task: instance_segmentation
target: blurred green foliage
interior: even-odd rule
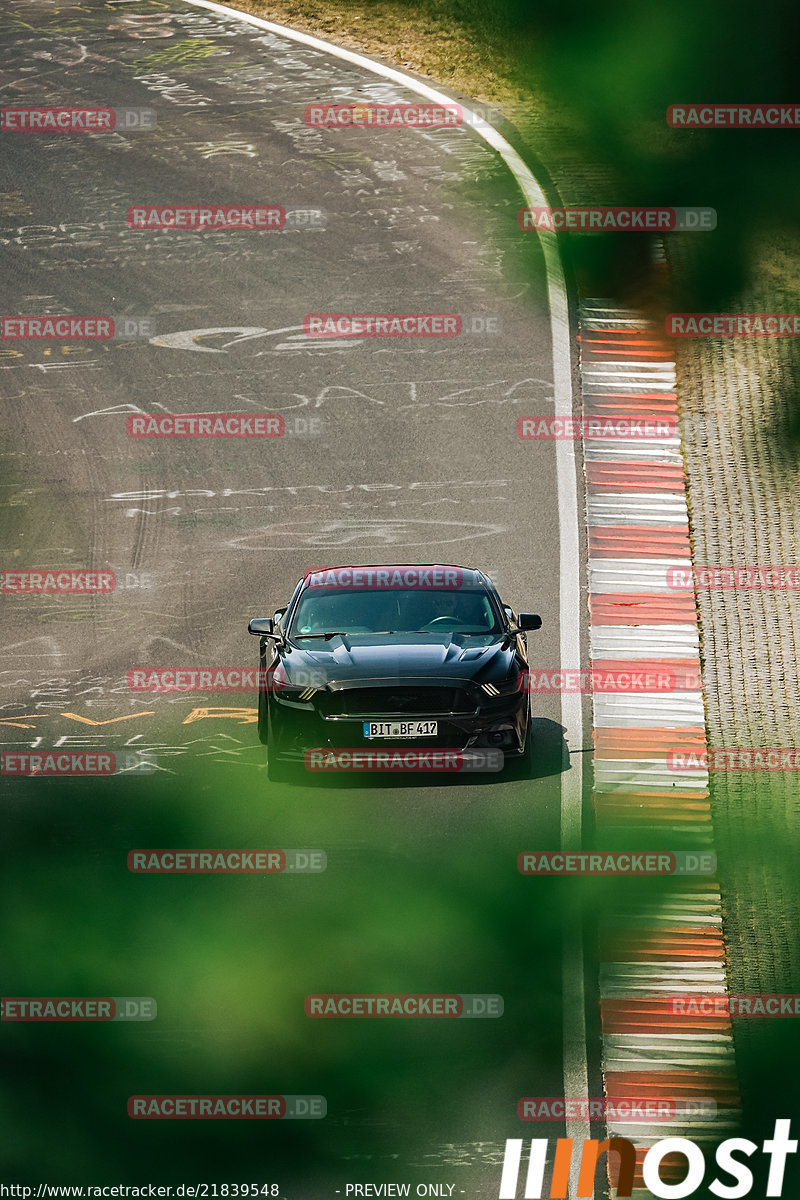
[[[67,1182],[271,1181],[308,1187],[319,1176],[329,1192],[333,1177],[373,1158],[396,1165],[401,1179],[442,1165],[424,1157],[436,1144],[505,1137],[516,1125],[516,1101],[522,1094],[558,1094],[561,1038],[559,881],[530,881],[515,870],[520,841],[517,813],[493,802],[491,786],[434,791],[443,819],[420,818],[419,803],[430,789],[269,786],[261,771],[205,762],[180,779],[156,775],[136,779],[18,780],[4,802],[6,835],[0,856],[5,904],[2,995],[153,996],[159,1015],[152,1023],[2,1025],[5,1074],[0,1172],[4,1180]],[[304,997],[311,992],[483,992],[503,995],[506,1015],[494,1020],[311,1020],[304,1014]],[[126,1100],[133,1094],[195,1093],[324,1094],[330,1115],[323,1121],[133,1121],[126,1114]],[[201,847],[325,848],[329,869],[317,875],[133,875],[125,865],[129,849]]]
[[[719,216],[717,232],[692,236],[692,258],[686,265],[673,305],[681,310],[720,310],[758,270],[757,239],[780,238],[797,225],[800,191],[800,156],[797,152],[797,132],[790,129],[693,131],[668,128],[666,108],[677,103],[797,103],[796,53],[800,23],[800,8],[791,0],[766,0],[755,8],[746,0],[678,0],[667,6],[620,0],[599,5],[589,0],[542,4],[529,0],[398,0],[400,6],[476,32],[488,51],[498,54],[521,87],[563,105],[588,163],[601,163],[617,176],[617,200],[592,195],[592,203],[712,206]],[[586,236],[571,252],[594,276],[595,294],[625,294],[643,268],[646,238]],[[800,282],[795,264],[795,297]]]

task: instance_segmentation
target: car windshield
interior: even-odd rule
[[[481,589],[379,590],[328,588],[311,586],[301,594],[291,625],[290,637],[317,636],[335,632],[347,635],[363,633],[415,633],[435,635],[461,633],[495,635],[502,631],[487,592]]]

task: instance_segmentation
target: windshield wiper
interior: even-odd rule
[[[328,640],[337,636],[348,636],[347,633],[339,631],[330,631],[322,633],[300,633],[292,634],[293,637],[298,638],[309,639],[313,638],[318,639],[324,639]]]
[[[330,631],[322,633],[299,633],[290,635],[296,638],[312,638],[328,640],[337,636],[341,637],[364,636],[384,636],[393,633],[397,631],[382,631],[362,630],[360,631]]]
[[[447,635],[452,636],[458,635],[475,636],[479,635],[484,636],[499,636],[499,631],[483,629],[479,630],[464,630],[458,627],[448,629],[442,628],[434,630],[426,629],[403,631],[414,634],[437,636]]]

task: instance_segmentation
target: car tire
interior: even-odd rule
[[[258,717],[257,728],[259,740],[262,745],[268,745],[269,740],[268,727],[267,702],[267,697],[266,693],[263,689],[259,689],[258,698]]]
[[[279,739],[276,735],[276,731],[272,726],[269,710],[266,704],[267,713],[266,714],[267,736],[272,747],[267,753],[267,776],[270,782],[288,782],[292,776],[292,764],[279,757],[277,750]]]
[[[512,759],[507,760],[505,774],[512,778],[523,779],[529,778],[532,770],[533,762],[533,745],[534,737],[532,723],[532,716],[529,709],[526,727],[526,734],[524,747],[522,753]]]
[[[267,766],[267,776],[270,782],[280,783],[289,781],[291,778],[291,768],[290,764],[274,755],[268,755]]]
[[[526,737],[524,749],[522,754],[518,760],[521,774],[525,777],[529,774],[533,764],[534,752],[533,748],[534,736],[531,717],[529,713],[526,732]]]

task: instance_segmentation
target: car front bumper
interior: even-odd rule
[[[273,695],[269,697],[270,721],[270,753],[284,761],[304,765],[308,751],[323,749],[338,751],[417,750],[500,751],[504,759],[520,757],[527,733],[528,697],[522,693],[505,698],[498,698],[470,713],[442,713],[377,712],[366,715],[324,715],[311,704]],[[437,720],[437,735],[414,738],[366,738],[362,729],[366,720],[406,721],[411,720]]]

